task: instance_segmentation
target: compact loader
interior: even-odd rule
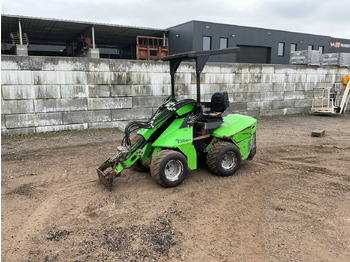
[[[210,102],[201,102],[200,95],[200,75],[208,59],[212,55],[226,54],[239,52],[239,48],[228,48],[219,50],[195,51],[167,56],[162,58],[163,61],[169,61],[170,65],[171,85],[171,94],[148,121],[132,121],[125,127],[124,136],[121,146],[117,146],[117,153],[102,164],[97,170],[100,181],[110,190],[112,190],[113,180],[121,173],[123,169],[131,167],[143,170],[149,170],[153,178],[161,185],[167,187],[174,187],[180,185],[186,177],[189,170],[197,169],[197,159],[201,156],[205,156],[208,167],[214,174],[221,176],[228,176],[234,174],[240,166],[242,160],[252,159],[256,153],[256,130],[257,120],[251,117],[238,114],[223,114],[229,105],[228,92],[214,92]],[[196,78],[197,100],[191,99],[177,100],[175,96],[175,74],[180,64],[183,60],[194,60],[196,68]],[[137,131],[136,135],[131,138],[132,133]]]

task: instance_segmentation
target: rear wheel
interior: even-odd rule
[[[151,174],[154,179],[161,185],[167,187],[174,187],[180,185],[186,177],[188,172],[188,166],[186,158],[180,153],[172,150],[163,150],[156,155],[153,159],[151,163]]]
[[[232,143],[226,142],[221,142],[213,145],[209,152],[208,152],[206,161],[209,169],[215,174],[221,176],[228,176],[232,175],[236,172],[239,167],[241,163],[241,155],[240,151],[238,147]]]

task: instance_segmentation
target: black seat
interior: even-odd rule
[[[210,107],[210,109],[212,110],[203,112],[202,119],[208,120],[211,119],[222,119],[222,113],[226,110],[229,105],[228,93],[226,92],[215,92],[212,96],[211,101],[210,103],[206,102],[207,103],[203,103],[206,107]]]
[[[210,107],[211,108],[211,112],[218,112],[223,113],[227,108],[229,104],[228,93],[226,92],[216,92],[212,95]]]

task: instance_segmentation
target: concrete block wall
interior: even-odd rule
[[[135,120],[141,120],[148,119],[165,98],[170,95],[170,79],[168,63],[148,61],[118,60],[60,57],[33,57],[7,56],[2,56],[1,89],[1,120],[2,134],[25,134],[39,132],[70,130],[78,130],[92,128],[123,128],[128,121]],[[228,112],[233,113],[240,113],[254,116],[263,115],[276,115],[302,113],[309,112],[311,105],[312,89],[316,86],[328,85],[341,82],[344,75],[350,74],[349,69],[334,67],[317,67],[294,65],[261,65],[249,64],[209,63],[205,68],[201,78],[201,94],[203,101],[210,101],[211,95],[216,91],[228,91],[231,103]],[[179,98],[196,98],[195,71],[193,63],[182,63],[176,75],[176,91]]]

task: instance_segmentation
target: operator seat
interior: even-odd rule
[[[226,110],[229,105],[228,92],[215,92],[212,96],[210,103],[208,102],[201,103],[206,107],[211,109],[204,112],[199,120],[197,120],[194,126],[194,137],[201,136],[209,134],[223,123],[222,113]]]
[[[226,92],[216,92],[212,95],[211,102],[209,103],[204,103],[205,106],[210,108],[210,110],[208,111],[203,112],[203,119],[219,118],[222,119],[221,114],[226,110],[229,105],[228,93]]]
[[[212,112],[218,112],[222,113],[226,110],[229,105],[228,93],[226,92],[215,92],[212,96],[210,105],[211,111]]]

